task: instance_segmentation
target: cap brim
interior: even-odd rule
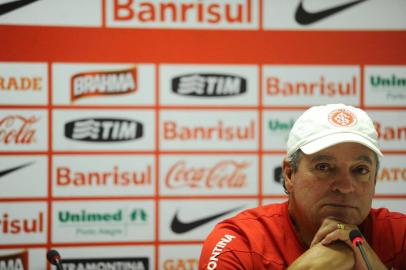
[[[379,149],[370,141],[364,137],[355,133],[334,133],[317,139],[302,146],[299,148],[306,154],[313,154],[318,152],[322,150],[337,144],[348,142],[352,142],[361,144],[367,147],[376,153],[377,155],[382,157],[383,155]]]

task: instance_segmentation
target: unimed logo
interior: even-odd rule
[[[127,70],[117,71],[104,71],[79,73],[71,77],[71,101],[73,102],[80,98],[89,97],[103,96],[108,95],[120,95],[132,93],[136,92],[137,88],[137,73],[136,68],[132,68]]]
[[[16,254],[8,255],[1,255],[0,258],[0,270],[29,270],[28,255],[28,251],[26,250]]]
[[[63,269],[75,270],[94,269],[115,269],[119,270],[123,269],[140,270],[149,270],[149,257],[131,257],[127,258],[123,258],[92,258],[88,259],[84,258],[72,259],[66,259],[64,258],[61,262]]]
[[[114,142],[134,140],[143,137],[143,125],[139,122],[133,120],[123,119],[101,118],[89,118],[87,119],[81,119],[72,121],[65,124],[65,137],[75,140],[93,142]]]
[[[294,119],[291,119],[287,121],[285,121],[278,119],[270,119],[268,122],[268,126],[271,131],[290,131],[295,121]]]
[[[370,78],[370,84],[375,88],[386,88],[384,89],[391,88],[405,88],[406,86],[406,77],[400,77],[400,76],[396,74],[392,74],[388,76],[381,75],[377,74],[379,75],[371,75]]]
[[[223,74],[200,74],[196,73],[194,74],[189,74],[176,77],[172,80],[172,91],[177,94],[182,95],[192,96],[213,97],[222,97],[240,95],[247,91],[247,80],[240,76],[231,75]]]

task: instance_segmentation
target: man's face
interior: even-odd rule
[[[338,220],[343,223],[359,225],[366,217],[370,210],[375,187],[376,161],[374,153],[368,148],[360,144],[354,143],[343,143],[328,148],[311,155],[304,155],[299,162],[298,169],[295,173],[291,173],[286,180],[286,187],[289,193],[290,209],[294,217],[298,219],[298,222],[304,222],[313,227],[319,227],[325,218],[330,218]]]

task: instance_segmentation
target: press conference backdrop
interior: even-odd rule
[[[245,209],[286,199],[281,184],[281,163],[289,130],[302,111],[312,105],[340,102],[364,108],[374,120],[384,156],[377,180],[374,207],[387,207],[395,211],[406,212],[406,2],[402,0],[339,1],[257,0],[68,0],[0,1],[0,269],[47,269],[45,254],[48,249],[57,249],[62,255],[66,269],[196,269],[202,241],[218,221]]]

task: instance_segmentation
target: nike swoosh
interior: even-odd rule
[[[23,164],[9,169],[3,170],[0,171],[0,177],[3,177],[13,172],[28,166],[33,164],[35,162],[28,162],[30,163]]]
[[[172,220],[171,225],[171,230],[175,233],[180,234],[185,233],[205,224],[216,219],[220,217],[228,214],[235,211],[243,208],[242,206],[233,209],[222,212],[218,214],[213,215],[193,221],[188,223],[180,221],[178,217],[178,210],[175,214],[175,215]]]
[[[326,18],[351,7],[353,6],[361,3],[366,1],[368,0],[359,0],[355,1],[345,4],[337,6],[331,8],[316,12],[309,12],[304,9],[303,4],[303,0],[301,0],[299,5],[296,10],[295,17],[295,19],[299,24],[304,25],[308,25],[314,23],[318,21]]]
[[[19,1],[14,1],[2,4],[0,4],[0,15],[2,15],[8,13],[25,6],[34,2],[39,1],[40,0],[21,0]]]

